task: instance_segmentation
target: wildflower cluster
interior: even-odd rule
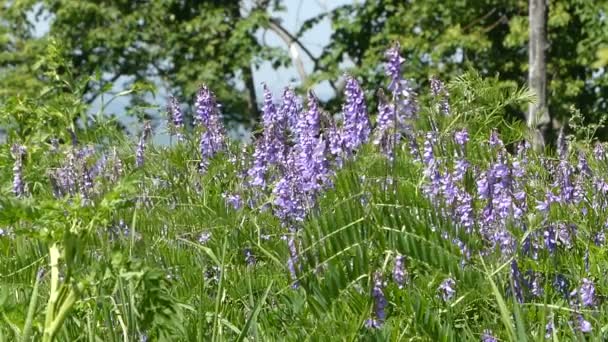
[[[569,328],[577,334],[590,334],[601,329],[596,319],[603,303],[598,249],[605,247],[608,205],[607,157],[603,145],[597,144],[591,152],[572,143],[561,134],[555,157],[535,154],[525,140],[508,141],[496,130],[471,130],[456,114],[460,107],[449,97],[451,89],[435,76],[430,79],[430,105],[426,107],[401,69],[405,60],[396,44],[386,52],[385,72],[389,80],[385,90],[367,93],[355,77],[345,75],[344,102],[338,114],[329,114],[311,90],[302,99],[294,89],[286,88],[276,99],[265,84],[261,120],[252,145],[234,153],[223,123],[222,107],[206,84],[197,91],[192,113],[192,127],[186,126],[186,118],[176,98],[169,99],[167,127],[183,154],[178,163],[194,160],[197,167],[174,171],[167,160],[156,161],[154,156],[170,151],[150,153],[151,124],[146,122],[137,141],[127,149],[132,157],[121,156],[116,148],[106,150],[79,142],[73,131],[71,145],[61,146],[57,139],[50,140],[55,163],[47,172],[53,198],[92,209],[110,202],[129,205],[133,200],[123,193],[104,200],[104,191],[121,182],[135,168],[143,176],[137,188],[146,205],[144,209],[154,212],[156,203],[165,204],[161,241],[171,244],[169,231],[184,217],[172,217],[172,212],[188,206],[186,217],[200,215],[206,219],[182,224],[190,230],[175,238],[201,249],[215,264],[201,265],[200,280],[217,286],[232,275],[234,265],[224,265],[213,248],[219,240],[234,243],[235,259],[251,277],[270,264],[281,264],[282,270],[267,272],[290,280],[279,292],[287,297],[302,292],[289,290],[303,288],[313,306],[327,308],[352,287],[359,291],[351,296],[370,305],[357,305],[358,326],[365,326],[365,333],[375,333],[399,315],[404,297],[417,296],[407,316],[424,305],[439,306],[438,316],[467,304],[472,308],[492,299],[482,298],[487,289],[472,289],[490,278],[507,302],[522,309],[528,303],[543,306],[545,300],[557,298],[567,309],[550,312],[549,321],[543,321],[541,336],[553,337]],[[7,185],[17,201],[32,196],[27,180],[30,149],[18,143],[10,147],[11,179]],[[357,201],[343,213],[338,206],[325,208],[322,204],[340,189],[340,173],[360,164],[382,165],[383,178],[370,174],[356,174],[357,192],[344,194],[340,201]],[[101,222],[109,229],[112,244],[129,235],[133,243],[145,243],[145,232],[138,232],[121,208],[107,211],[117,216]],[[335,214],[345,216],[344,223],[327,233],[320,228],[325,221],[310,229],[308,222]],[[496,326],[482,318],[485,325],[474,335],[484,341],[497,341],[502,337]],[[331,247],[338,251],[324,259],[315,257]],[[0,229],[0,239],[13,233],[12,226]],[[410,227],[422,222],[425,230],[421,233]],[[278,243],[277,253],[264,244]],[[213,164],[228,161],[219,172]],[[375,96],[376,109],[365,100]],[[270,295],[273,309],[280,297]],[[229,223],[216,218],[227,212]],[[317,295],[325,289],[335,297]],[[180,279],[173,268],[169,278]],[[493,271],[479,276],[484,267]],[[165,196],[149,196],[157,190]],[[409,219],[399,221],[403,212]],[[437,257],[436,270],[430,267]]]

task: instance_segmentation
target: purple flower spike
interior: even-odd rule
[[[375,135],[373,142],[374,144],[379,146],[382,153],[392,160],[393,158],[393,151],[396,145],[401,138],[401,133],[397,128],[396,124],[395,109],[393,105],[388,100],[382,91],[378,91],[378,96],[379,100],[378,105],[378,116]]]
[[[225,149],[225,135],[220,110],[220,105],[216,102],[215,95],[207,86],[203,85],[197,94],[196,107],[196,122],[202,129],[200,141],[200,150],[201,156],[200,169],[202,172],[206,171],[210,159],[217,153]]]
[[[416,101],[416,94],[407,80],[403,79],[401,72],[401,65],[405,60],[400,54],[400,45],[397,43],[385,53],[387,61],[385,65],[386,74],[390,77],[390,81],[388,89],[391,93],[393,102],[397,116],[397,120],[401,126],[403,124],[402,119],[415,119],[418,112],[418,105]]]
[[[250,248],[246,248],[244,249],[245,261],[248,266],[254,266],[256,263],[256,259],[252,252]]]
[[[582,315],[578,315],[577,317],[578,325],[578,329],[583,333],[588,333],[592,331],[592,327],[591,323],[584,319]]]
[[[243,201],[240,195],[236,194],[229,194],[225,193],[221,195],[226,199],[226,204],[232,207],[233,209],[238,210],[242,208],[243,206]]]
[[[399,289],[402,289],[406,281],[407,274],[405,268],[405,256],[399,255],[395,257],[395,262],[393,272],[393,279],[397,285]]]
[[[545,331],[545,338],[550,339],[553,335],[555,327],[554,326],[553,318],[551,318],[549,322],[546,324]]]
[[[141,136],[137,146],[136,155],[136,167],[142,167],[144,163],[144,157],[145,143],[147,139],[148,139],[152,132],[152,130],[150,122],[146,122],[144,125],[144,128]]]
[[[170,129],[172,133],[176,133],[178,140],[182,140],[183,138],[181,131],[184,125],[184,117],[181,109],[179,103],[175,97],[171,96],[169,101],[168,110],[167,108]]]
[[[346,83],[345,92],[346,102],[343,107],[344,126],[343,139],[344,145],[348,150],[351,153],[368,140],[371,130],[363,91],[355,78],[348,76]]]
[[[511,274],[513,289],[515,296],[516,300],[521,304],[524,300],[523,296],[522,279],[520,271],[516,260],[514,259],[511,263]]]
[[[549,253],[553,253],[555,250],[557,246],[557,242],[555,230],[553,226],[549,226],[545,231],[544,233],[545,245]]]
[[[484,342],[498,342],[497,338],[493,336],[493,334],[491,330],[487,329],[485,329],[481,337],[481,341]]]
[[[400,43],[395,43],[391,48],[386,51],[385,56],[387,60],[385,64],[386,75],[390,77],[390,83],[388,89],[393,92],[398,89],[398,85],[401,80],[401,65],[405,60],[400,53]]]
[[[594,150],[594,154],[595,158],[599,161],[604,161],[606,158],[606,152],[603,144],[599,142],[598,141],[595,145]]]
[[[456,281],[451,278],[447,278],[442,282],[438,288],[440,298],[445,302],[450,301],[454,296],[456,292],[455,285],[456,287]]]
[[[571,296],[574,297],[578,297],[580,300],[582,305],[586,307],[595,307],[595,287],[593,282],[587,278],[583,278],[581,287],[579,289],[572,291]]]
[[[463,130],[456,131],[454,135],[454,139],[457,144],[461,146],[463,146],[469,141],[469,137],[468,132],[466,129],[461,129]]]
[[[430,79],[430,85],[433,96],[439,99],[438,108],[443,115],[450,115],[450,108],[448,100],[449,94],[443,83],[440,79],[435,76]]]
[[[383,324],[386,318],[385,308],[387,305],[387,301],[383,292],[385,285],[382,278],[382,274],[379,272],[375,272],[373,280],[374,281],[374,285],[372,289],[372,297],[374,301],[374,308],[373,317],[369,319],[365,322],[366,327],[371,328],[380,328]]]
[[[264,188],[266,185],[265,176],[267,168],[267,161],[268,157],[263,138],[259,138],[256,142],[255,148],[253,154],[253,162],[251,167],[248,171],[249,181],[251,185]]]

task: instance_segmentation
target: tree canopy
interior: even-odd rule
[[[470,67],[478,69],[482,75],[491,76],[498,74],[504,83],[516,82],[521,85],[527,83],[528,2],[520,0],[486,0],[482,1],[456,0],[401,1],[397,0],[369,0],[340,7],[325,15],[331,17],[333,31],[330,44],[324,49],[319,70],[310,81],[315,82],[325,79],[333,79],[342,72],[337,66],[346,60],[354,62],[354,73],[371,83],[375,83],[382,76],[377,69],[384,47],[392,41],[399,41],[408,62],[407,74],[426,86],[428,73],[436,74],[446,79],[462,73]],[[548,44],[547,59],[549,111],[553,118],[562,119],[568,116],[572,105],[579,109],[593,122],[608,108],[608,76],[602,67],[603,48],[608,44],[608,1],[555,0],[550,2],[548,18]]]
[[[419,86],[426,86],[428,73],[448,79],[472,67],[487,76],[498,75],[504,85],[527,83],[528,3],[521,0],[458,0],[438,1],[366,0],[338,7],[303,23],[297,33],[275,27],[281,22],[271,16],[270,11],[283,8],[284,1],[260,1],[170,0],[146,2],[134,1],[0,0],[0,95],[5,96],[39,92],[44,80],[34,70],[51,37],[63,44],[75,76],[88,76],[100,71],[104,81],[89,84],[84,91],[89,101],[95,98],[106,86],[122,76],[132,82],[152,82],[159,79],[182,100],[190,100],[201,83],[212,85],[231,120],[256,120],[258,113],[252,71],[268,60],[276,67],[292,64],[286,49],[269,47],[255,38],[259,29],[272,29],[287,43],[293,43],[309,54],[300,38],[327,17],[332,25],[331,40],[319,56],[313,56],[314,72],[303,80],[302,90],[323,80],[334,81],[348,71],[369,84],[376,84],[382,75],[377,68],[383,57],[382,50],[393,41],[399,41],[408,62],[406,74],[416,80]],[[562,120],[570,115],[573,106],[580,110],[589,122],[597,122],[608,107],[608,76],[604,70],[608,40],[608,1],[556,0],[549,3],[547,64],[548,78],[548,110],[553,119]],[[33,33],[32,19],[35,15],[49,22],[49,32],[39,37]],[[327,104],[337,110],[341,95],[339,90],[336,100]],[[524,108],[517,108],[512,114],[523,115]]]

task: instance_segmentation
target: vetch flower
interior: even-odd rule
[[[511,264],[511,276],[513,289],[515,296],[516,300],[521,304],[524,300],[523,296],[522,279],[517,262],[514,258]]]
[[[245,248],[243,252],[244,252],[245,257],[245,261],[248,266],[252,266],[255,265],[256,261],[256,259],[251,249],[249,248]]]
[[[238,194],[232,194],[224,193],[223,192],[222,197],[224,197],[226,201],[226,204],[231,206],[233,209],[238,210],[243,207],[243,201],[240,195]]]
[[[204,245],[205,244],[210,240],[212,236],[211,232],[207,231],[203,231],[199,236],[198,241],[199,243]]]
[[[449,94],[442,81],[438,77],[434,76],[430,78],[430,85],[433,96],[439,99],[438,108],[442,114],[446,115],[450,115],[450,108],[448,98],[449,100]]]
[[[441,299],[445,302],[450,301],[454,296],[456,292],[455,288],[456,284],[455,280],[451,278],[446,278],[440,285],[438,288],[439,295]]]
[[[485,329],[481,337],[481,341],[484,342],[498,342],[498,341],[493,335],[492,331],[488,329]]]
[[[395,260],[393,272],[393,279],[397,285],[399,289],[403,288],[404,284],[405,284],[407,275],[405,268],[405,256],[401,255],[396,255]]]
[[[570,295],[576,299],[580,299],[581,304],[585,307],[594,307],[596,302],[595,297],[595,287],[593,282],[587,278],[583,278],[582,283],[579,289],[572,291]]]
[[[549,226],[545,231],[543,234],[545,242],[545,245],[549,253],[553,253],[555,250],[557,246],[557,242],[555,230],[553,226]]]
[[[457,144],[461,146],[463,146],[469,141],[469,137],[468,132],[466,129],[461,129],[463,130],[456,131],[454,135],[454,139]]]
[[[209,163],[209,159],[213,157],[217,153],[225,149],[225,134],[220,111],[220,106],[216,101],[215,94],[204,84],[197,93],[196,108],[196,122],[202,129],[199,146],[201,155],[200,170],[202,172],[206,171]]]
[[[378,90],[378,114],[376,126],[376,130],[374,136],[373,144],[379,146],[381,152],[391,160],[393,159],[393,152],[397,144],[401,138],[401,133],[397,125],[394,106],[390,103],[382,91]]]
[[[363,91],[355,78],[348,76],[346,81],[345,92],[346,101],[342,109],[344,121],[343,134],[343,143],[349,153],[351,153],[368,140],[371,130]]]
[[[386,318],[385,308],[387,305],[387,301],[384,294],[383,290],[386,284],[383,281],[381,272],[375,272],[373,279],[373,286],[371,295],[374,301],[373,317],[369,319],[365,322],[366,327],[371,328],[378,328],[382,326]]]
[[[547,323],[545,327],[545,338],[550,339],[553,335],[555,327],[554,326],[553,317],[551,317],[551,319]]]
[[[555,277],[553,284],[556,291],[560,293],[566,297],[568,296],[568,293],[569,283],[565,276],[561,274],[557,274]]]
[[[577,317],[578,329],[583,333],[588,333],[592,331],[592,326],[590,322],[584,319],[582,315],[578,314]]]
[[[136,167],[142,167],[144,163],[144,155],[145,143],[151,134],[151,125],[149,121],[144,124],[144,128],[138,143],[136,153]]]
[[[169,120],[169,125],[171,134],[176,133],[179,141],[183,140],[182,130],[184,125],[184,117],[181,109],[179,103],[175,97],[171,96],[169,102],[167,110]]]

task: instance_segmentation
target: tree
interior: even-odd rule
[[[278,2],[260,1],[250,9],[244,8],[239,0],[203,0],[131,1],[120,0],[86,1],[56,0],[22,1],[0,0],[0,48],[3,52],[0,56],[0,90],[2,96],[23,95],[25,91],[35,95],[45,84],[32,69],[35,62],[43,52],[51,37],[64,44],[74,77],[92,75],[99,70],[103,76],[102,82],[87,84],[86,101],[91,102],[110,85],[120,79],[126,79],[128,83],[161,81],[172,92],[182,100],[192,103],[191,98],[202,83],[210,84],[222,102],[229,120],[249,121],[258,115],[252,69],[267,59],[280,66],[290,61],[284,51],[263,46],[257,42],[253,34],[258,28],[268,24],[268,6],[278,6]],[[33,35],[33,23],[27,18],[29,13],[48,20],[49,32],[41,37]]]
[[[551,130],[551,121],[546,106],[546,62],[545,58],[546,40],[546,25],[547,11],[546,0],[529,0],[529,46],[528,50],[529,58],[529,72],[528,81],[530,89],[537,95],[537,101],[529,104],[526,120],[529,129],[534,130],[534,144],[537,149],[540,149],[548,139],[546,139]],[[542,132],[538,132],[539,128]]]
[[[377,69],[383,58],[383,49],[393,41],[399,41],[407,60],[406,75],[416,80],[420,86],[427,86],[429,73],[445,78],[460,74],[470,67],[476,68],[485,76],[499,74],[504,83],[526,84],[528,67],[528,2],[519,0],[441,0],[413,1],[391,0],[368,0],[339,7],[326,15],[331,19],[333,30],[331,42],[324,50],[318,66],[319,70],[310,78],[310,82],[336,78],[343,72],[337,66],[346,61],[351,61],[354,65],[352,72],[370,84],[376,84],[382,76]],[[562,119],[568,116],[573,105],[582,111],[590,122],[597,121],[608,107],[608,74],[593,66],[599,46],[608,44],[608,20],[604,19],[608,13],[608,1],[556,0],[552,1],[547,22],[547,107],[553,118]],[[512,114],[525,119],[525,108],[513,109]]]

